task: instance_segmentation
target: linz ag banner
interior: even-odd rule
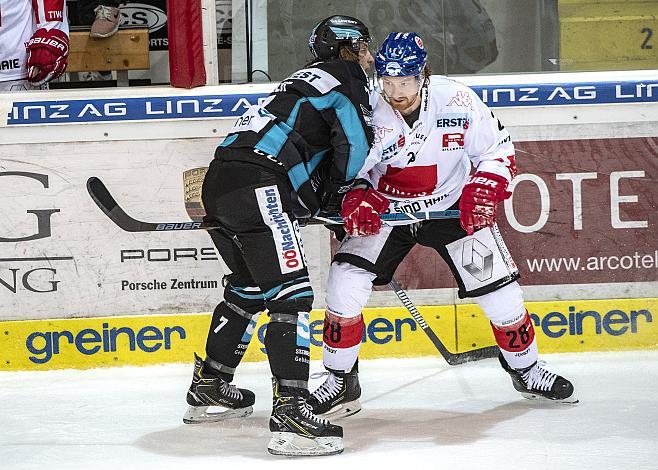
[[[655,235],[658,225],[658,138],[642,138],[516,142],[516,157],[519,174],[513,183],[513,196],[498,208],[497,220],[507,246],[520,270],[523,285],[550,285],[592,283],[620,283],[658,280],[658,243]],[[455,287],[450,271],[432,250],[417,246],[399,268],[396,276],[406,282],[410,288],[432,288]]]
[[[119,121],[188,119],[234,117],[241,116],[248,107],[266,98],[266,93],[238,95],[205,95],[178,97],[153,97],[42,101],[36,102],[14,102],[8,114],[7,125],[40,125],[58,123],[74,123]],[[489,107],[528,106],[654,102],[658,101],[658,81],[618,81],[614,82],[589,82],[562,84],[474,86],[472,88]]]

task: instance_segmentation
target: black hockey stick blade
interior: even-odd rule
[[[497,357],[499,350],[498,346],[491,346],[458,353],[451,353],[430,327],[400,285],[393,278],[389,285],[412,316],[417,323],[449,365],[459,365],[468,362]]]
[[[104,183],[98,177],[90,177],[87,182],[87,188],[91,197],[99,208],[118,226],[124,231],[133,232],[174,231],[203,230],[213,229],[213,227],[206,226],[201,222],[154,223],[140,221],[133,218],[126,213],[118,204],[108,190]]]

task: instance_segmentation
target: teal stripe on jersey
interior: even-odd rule
[[[255,148],[273,156],[277,157],[281,149],[284,145],[289,135],[293,128],[298,115],[300,106],[305,99],[303,98],[298,100],[292,109],[286,123],[280,122],[276,123],[263,137],[255,146]]]
[[[312,173],[322,160],[329,150],[328,148],[313,155],[308,163],[299,163],[294,166],[288,171],[288,175],[295,191],[297,191],[302,184],[309,180]]]
[[[279,122],[272,127],[255,146],[255,148],[265,153],[276,157],[287,140],[288,136],[292,129],[284,123]]]
[[[368,141],[356,108],[348,98],[337,91],[333,91],[328,94],[320,97],[311,97],[306,99],[318,110],[325,110],[330,108],[334,108],[338,119],[348,140],[350,147],[349,157],[345,177],[348,181],[355,178],[365,162],[369,149]]]
[[[222,147],[226,147],[228,146],[236,140],[238,136],[237,134],[234,134],[230,136],[227,136],[224,140],[219,146]]]

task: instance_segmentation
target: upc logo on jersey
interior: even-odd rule
[[[472,238],[464,242],[462,250],[462,265],[465,270],[479,281],[483,282],[488,280],[492,277],[493,269],[493,252],[477,239]]]
[[[453,106],[464,107],[468,108],[472,110],[473,109],[473,105],[471,96],[466,92],[462,91],[458,91],[455,96],[454,95],[446,106]]]
[[[448,151],[462,149],[464,148],[464,133],[449,133],[447,134],[443,134],[442,143],[442,151]]]
[[[287,214],[282,211],[281,199],[278,190],[276,186],[269,186],[255,189],[260,211],[263,219],[273,233],[275,246],[276,246],[281,273],[285,274],[301,269],[304,265],[303,250],[298,240],[299,228],[297,222],[291,222]]]

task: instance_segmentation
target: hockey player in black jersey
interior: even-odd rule
[[[354,181],[365,162],[373,137],[366,71],[374,61],[369,50],[370,35],[365,25],[357,19],[345,16],[333,16],[317,23],[308,43],[317,60],[286,78],[263,103],[247,110],[217,149],[203,184],[202,198],[206,213],[205,222],[220,226],[210,232],[213,242],[232,273],[225,277],[224,300],[215,308],[207,339],[205,360],[196,359],[193,380],[187,396],[189,408],[183,421],[190,423],[213,421],[250,414],[255,394],[231,384],[236,369],[250,341],[259,312],[266,310],[269,317],[265,343],[273,379],[273,408],[269,426],[274,435],[268,446],[270,453],[288,455],[328,455],[342,452],[342,428],[315,416],[307,404],[310,336],[308,323],[313,297],[298,221],[299,215],[314,216],[322,212],[341,212],[351,230],[367,235],[377,233],[380,225],[379,214],[387,209],[388,201],[371,188],[354,185]],[[227,408],[223,413],[208,413],[208,406]]]

